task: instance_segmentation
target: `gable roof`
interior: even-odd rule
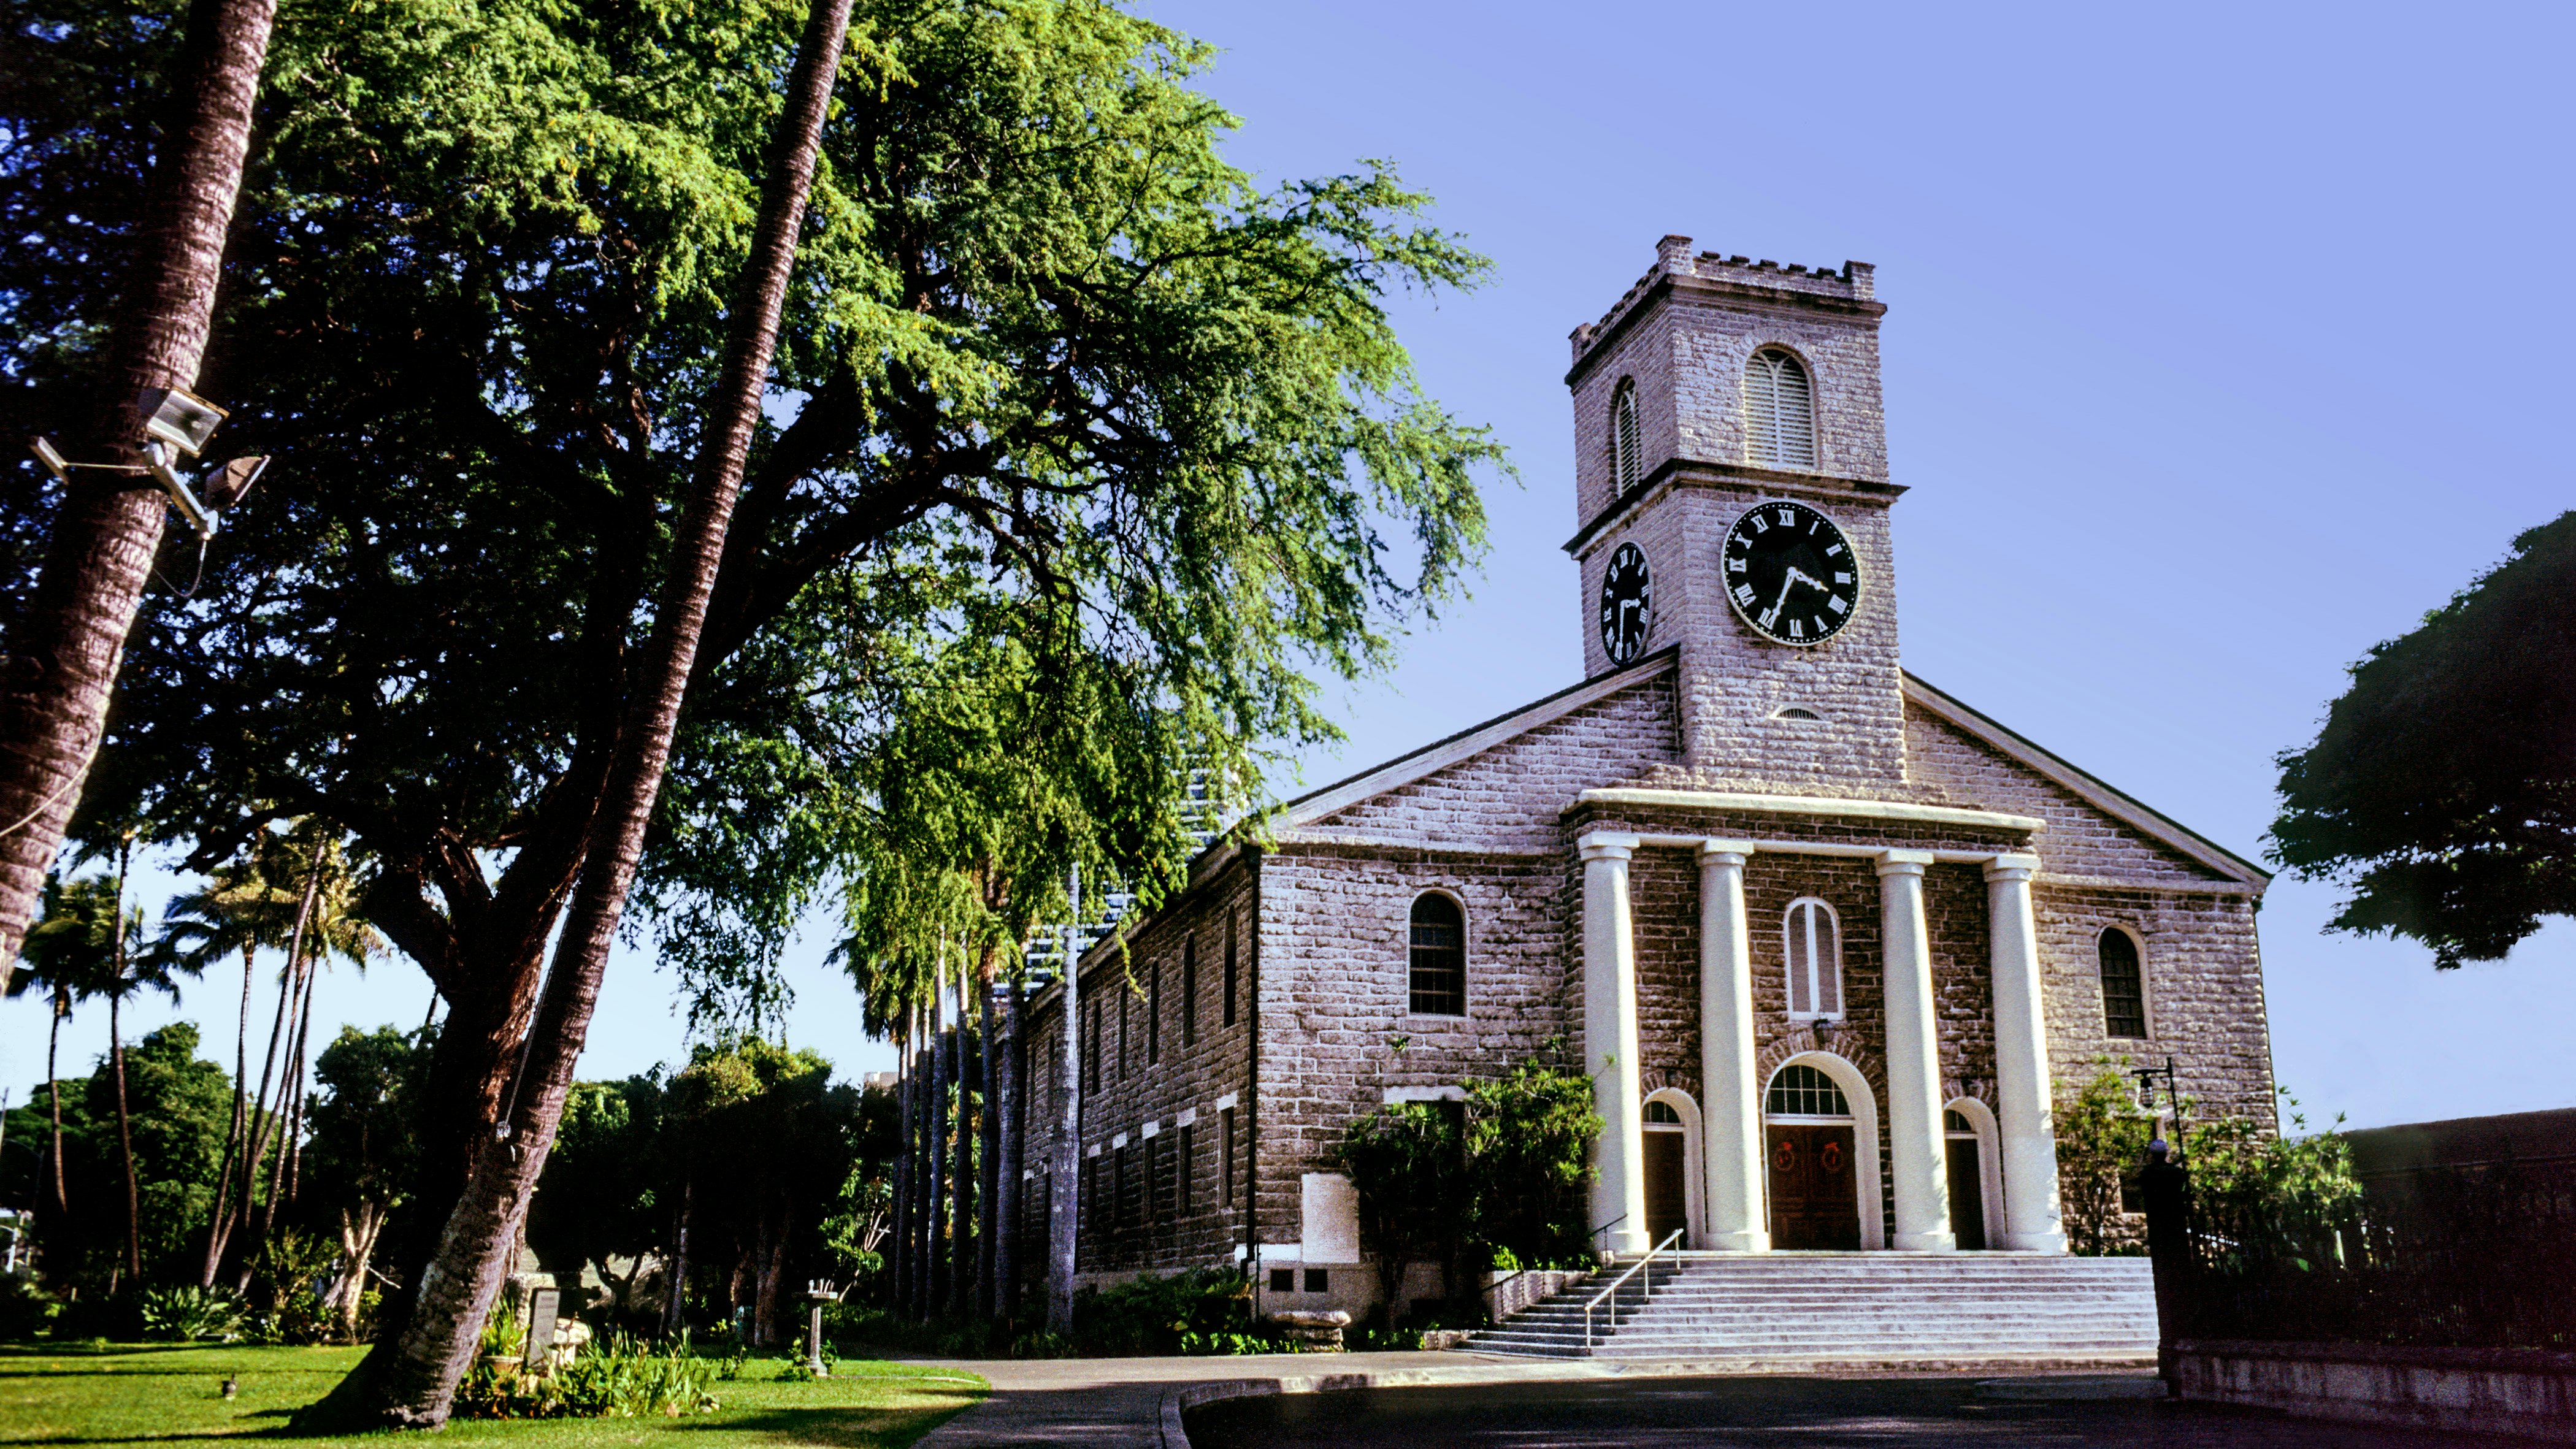
[[[2221,875],[2241,881],[2259,893],[2272,880],[2272,872],[2185,827],[1906,671],[1902,676],[1905,701],[1989,746],[2009,759],[2060,786],[2094,808]]]
[[[1630,668],[1582,682],[1523,707],[1434,742],[1409,753],[1286,802],[1273,817],[1274,829],[1291,830],[1313,823],[1356,804],[1410,784],[1673,669],[1678,657],[1678,644],[1659,651]]]

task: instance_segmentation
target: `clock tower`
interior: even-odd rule
[[[1600,320],[1574,329],[1569,384],[1575,406],[1577,531],[1566,547],[1580,565],[1587,677],[1612,672],[1663,648],[1677,648],[1680,745],[1692,784],[1701,788],[1843,795],[1905,793],[1903,715],[1889,509],[1902,490],[1887,480],[1873,271],[1856,261],[1835,272],[1693,251],[1690,238],[1664,237],[1656,264]]]

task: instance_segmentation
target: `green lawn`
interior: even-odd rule
[[[360,1348],[316,1348],[114,1346],[102,1349],[0,1348],[0,1444],[106,1445],[266,1436],[297,1446],[349,1445],[383,1449],[389,1439],[289,1439],[283,1429],[290,1412],[321,1397],[361,1356]],[[431,1444],[532,1449],[601,1449],[614,1445],[658,1445],[662,1449],[751,1449],[771,1445],[827,1445],[847,1449],[900,1449],[986,1393],[984,1381],[896,1363],[849,1360],[826,1382],[780,1382],[778,1362],[754,1360],[739,1379],[714,1384],[720,1410],[688,1419],[456,1420]],[[226,1376],[239,1378],[239,1397],[226,1402],[219,1389]]]

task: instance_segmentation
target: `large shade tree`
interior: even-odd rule
[[[2303,877],[2339,883],[2350,890],[2331,928],[2409,938],[2432,948],[2437,968],[2502,958],[2549,916],[2576,915],[2576,538],[2576,512],[2517,536],[2510,556],[2403,637],[2380,644],[2351,669],[2351,681],[2310,746],[2281,756],[2281,809],[2270,836],[2273,857]]]
[[[1217,154],[1231,119],[1188,86],[1204,48],[1100,4],[862,5],[818,169],[770,399],[706,613],[689,702],[639,882],[672,957],[719,1000],[760,1001],[788,925],[853,857],[872,808],[861,768],[959,645],[1026,658],[1053,698],[1093,701],[1103,728],[1250,793],[1265,744],[1326,734],[1310,676],[1379,664],[1396,625],[1447,591],[1482,535],[1471,471],[1495,450],[1421,396],[1384,308],[1389,288],[1470,283],[1482,263],[1411,216],[1423,199],[1375,170],[1263,192]],[[509,1099],[550,933],[589,851],[637,655],[698,444],[801,6],[647,4],[572,15],[398,0],[298,12],[271,55],[260,163],[242,205],[214,370],[244,442],[278,454],[272,493],[225,536],[196,595],[149,616],[108,756],[105,809],[135,806],[211,864],[275,820],[307,816],[347,831],[376,865],[367,912],[451,1003],[429,1090],[423,1207],[454,1191]],[[35,6],[113,126],[123,12],[47,0]],[[1094,837],[1175,810],[1174,771],[1149,767],[1111,781],[1118,799],[1064,831]],[[78,382],[82,334],[67,325],[32,375]],[[1032,733],[1072,759],[1099,747],[1080,731]],[[36,205],[30,227],[75,224]]]

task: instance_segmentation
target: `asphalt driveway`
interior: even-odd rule
[[[2136,1380],[1855,1379],[1714,1377],[1400,1388],[1233,1399],[1190,1411],[1185,1421],[1192,1449],[1677,1449],[1970,1449],[1983,1446],[2144,1446],[2148,1449],[2335,1449],[2339,1446],[2452,1449],[2522,1443],[2488,1436],[2393,1430],[2293,1419],[2265,1411],[2166,1401]]]

